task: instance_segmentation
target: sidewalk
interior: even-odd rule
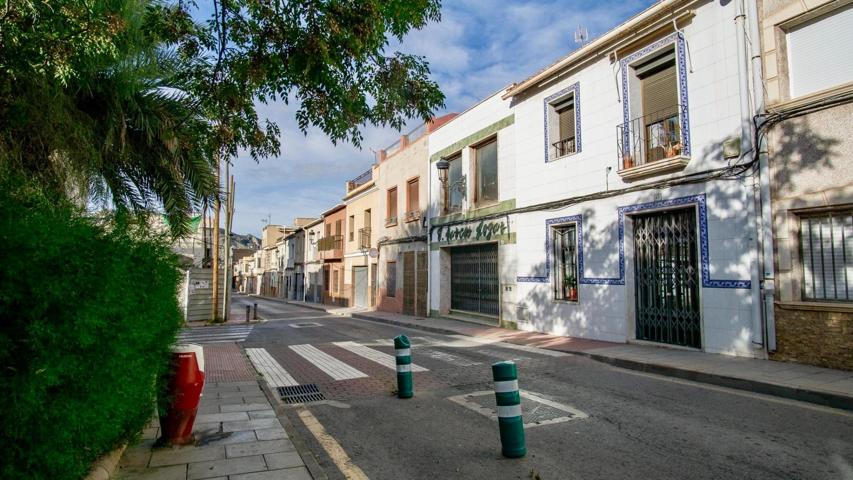
[[[159,435],[159,425],[156,417],[143,432],[142,439],[138,444],[129,446],[120,462],[116,478],[130,480],[193,480],[200,479],[223,480],[309,480],[313,479],[293,440],[293,428],[275,402],[271,403],[240,347],[233,343],[204,345],[206,383],[194,429],[197,444],[183,447],[152,448]]]
[[[355,318],[381,322],[438,333],[481,337],[493,340],[560,351],[587,356],[595,360],[619,367],[798,400],[849,410],[853,410],[853,372],[823,368],[800,364],[747,358],[645,345],[614,343],[498,328],[445,318],[414,317],[385,312],[363,311],[344,314]],[[290,304],[334,313],[342,309],[307,302],[289,301]]]

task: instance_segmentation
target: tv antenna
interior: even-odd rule
[[[574,34],[574,41],[582,47],[588,40],[589,36],[587,28],[579,25],[576,30]]]

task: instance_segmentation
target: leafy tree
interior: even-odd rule
[[[215,197],[214,157],[231,162],[241,150],[249,153],[255,160],[280,154],[279,126],[257,115],[256,103],[299,101],[294,114],[303,133],[313,124],[335,141],[350,141],[360,146],[360,128],[369,124],[400,128],[408,117],[430,118],[432,110],[443,106],[443,96],[430,77],[426,59],[388,50],[392,39],[402,40],[406,33],[439,19],[438,0],[293,0],[215,0],[200,7],[193,1],[167,3],[151,0],[5,0],[0,10],[0,162],[84,201],[94,196],[121,208],[144,210],[161,203],[177,233],[187,225],[188,213],[201,202]]]

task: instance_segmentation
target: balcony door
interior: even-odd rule
[[[641,89],[643,116],[644,155],[646,163],[668,158],[680,152],[680,138],[678,96],[678,78],[675,60],[675,52],[673,48],[668,50],[644,62],[636,67],[637,75],[641,83]]]

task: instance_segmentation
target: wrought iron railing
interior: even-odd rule
[[[347,182],[348,192],[363,185],[371,181],[372,179],[372,168],[353,179]]]
[[[555,157],[559,157],[573,153],[576,151],[575,137],[565,139],[552,143],[552,147],[554,148]]]
[[[371,249],[371,228],[360,228],[359,231],[359,249]]]
[[[408,222],[417,220],[421,218],[421,213],[418,209],[414,211],[409,211],[405,213],[405,221]]]
[[[321,251],[325,251],[342,249],[343,243],[343,239],[342,235],[332,235],[321,238],[318,242],[318,249]]]
[[[681,121],[687,110],[681,105],[675,105],[664,109],[639,117],[617,127],[618,156],[619,170],[623,170],[681,155],[683,148],[681,126]]]

